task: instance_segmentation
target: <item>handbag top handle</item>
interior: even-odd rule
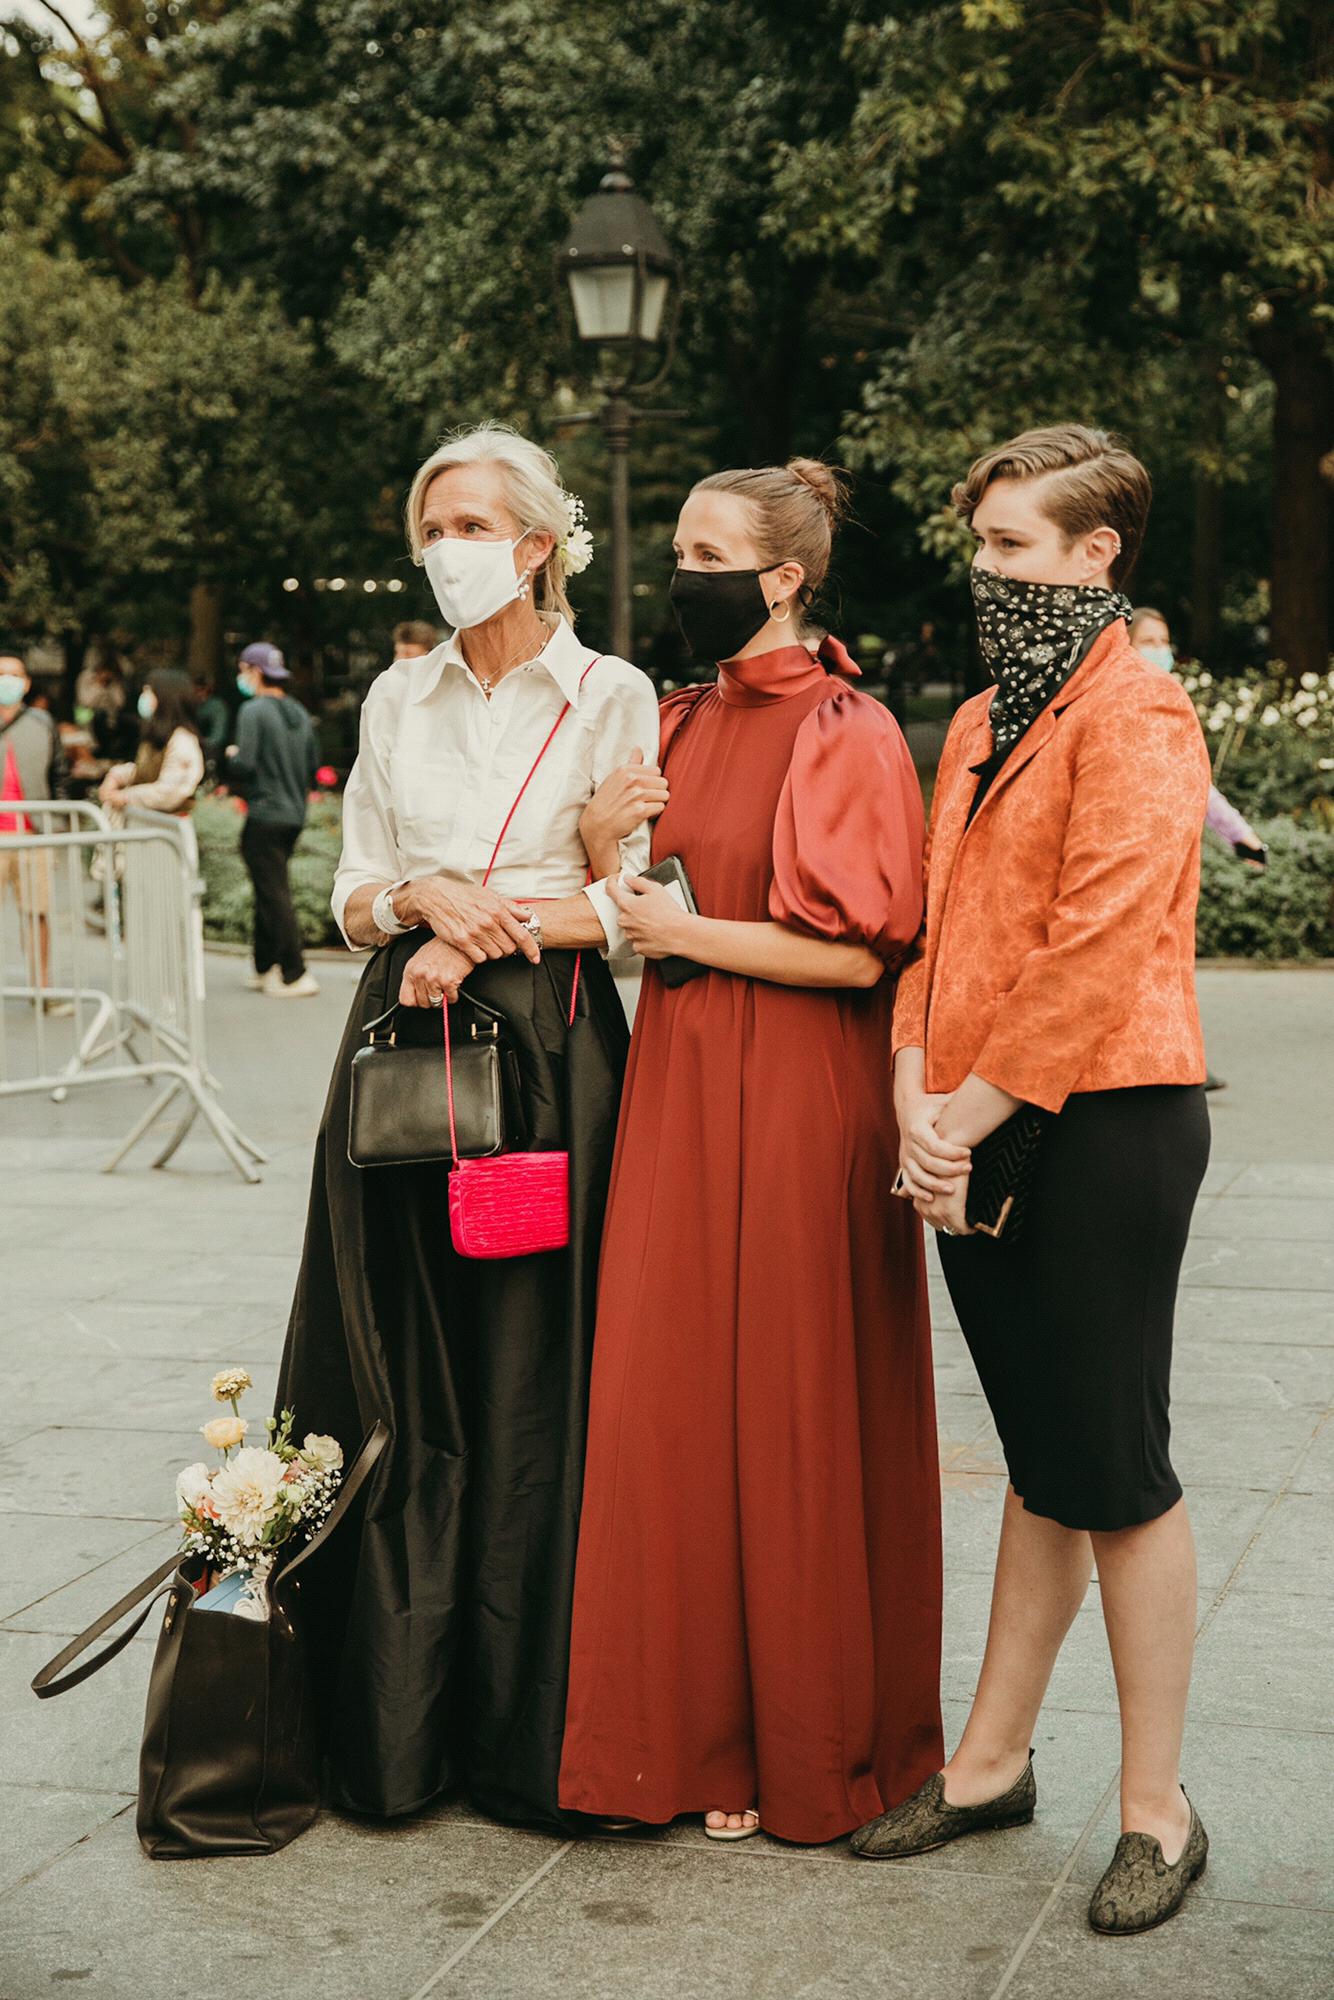
[[[518,792],[500,831],[482,879],[482,887],[487,886],[495,867],[504,841],[525,794],[572,706],[568,699],[563,705]],[[445,1056],[451,1147],[454,1165],[459,1165],[457,1143],[451,1049],[448,1024],[449,999],[442,997],[442,1024]],[[576,954],[567,1025],[573,1026],[578,998],[581,955]],[[579,685],[581,691],[589,675],[603,656],[597,656],[582,672]]]

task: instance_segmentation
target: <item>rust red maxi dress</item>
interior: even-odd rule
[[[766,1830],[797,1843],[829,1842],[912,1793],[943,1762],[939,1704],[940,1562],[938,1461],[921,1227],[910,1205],[890,1197],[898,1149],[890,1086],[891,976],[869,991],[796,989],[716,972],[671,991],[649,966],[634,1032],[603,1244],[560,1797],[565,1808],[663,1823],[682,1813],[757,1805]],[[794,647],[721,666],[717,687],[686,690],[663,705],[670,804],[655,827],[654,856],[681,855],[706,915],[778,920],[820,938],[866,943],[890,964],[917,934],[921,911],[922,800],[905,744],[889,713]]]

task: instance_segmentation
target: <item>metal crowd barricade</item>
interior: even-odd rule
[[[0,834],[0,1098],[43,1092],[62,1103],[70,1091],[135,1079],[161,1086],[104,1166],[111,1172],[170,1108],[178,1123],[152,1164],[164,1167],[201,1114],[239,1174],[254,1183],[265,1156],[238,1128],[219,1102],[218,1085],[208,1068],[205,1036],[202,895],[194,830],[189,820],[131,807],[118,825],[89,801],[31,801],[17,807],[33,830]],[[100,929],[90,906],[100,896]]]

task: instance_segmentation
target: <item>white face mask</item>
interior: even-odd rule
[[[519,543],[508,540],[487,541],[457,537],[443,537],[425,547],[423,554],[425,570],[442,617],[454,630],[466,630],[483,623],[521,596],[513,555]]]

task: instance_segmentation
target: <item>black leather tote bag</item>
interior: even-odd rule
[[[276,1853],[310,1825],[319,1811],[321,1757],[311,1676],[321,1665],[309,1657],[301,1629],[300,1596],[303,1567],[346,1518],[390,1438],[388,1426],[378,1421],[345,1475],[330,1513],[316,1534],[269,1579],[270,1617],[264,1621],[194,1608],[201,1558],[170,1559],[42,1668],[31,1684],[42,1699],[61,1694],[91,1676],[129,1645],[161,1595],[168,1600],[150,1676],[140,1766],[136,1828],[143,1848],[152,1859]],[[72,1662],[146,1596],[150,1599],[134,1621],[96,1657],[66,1673]]]

